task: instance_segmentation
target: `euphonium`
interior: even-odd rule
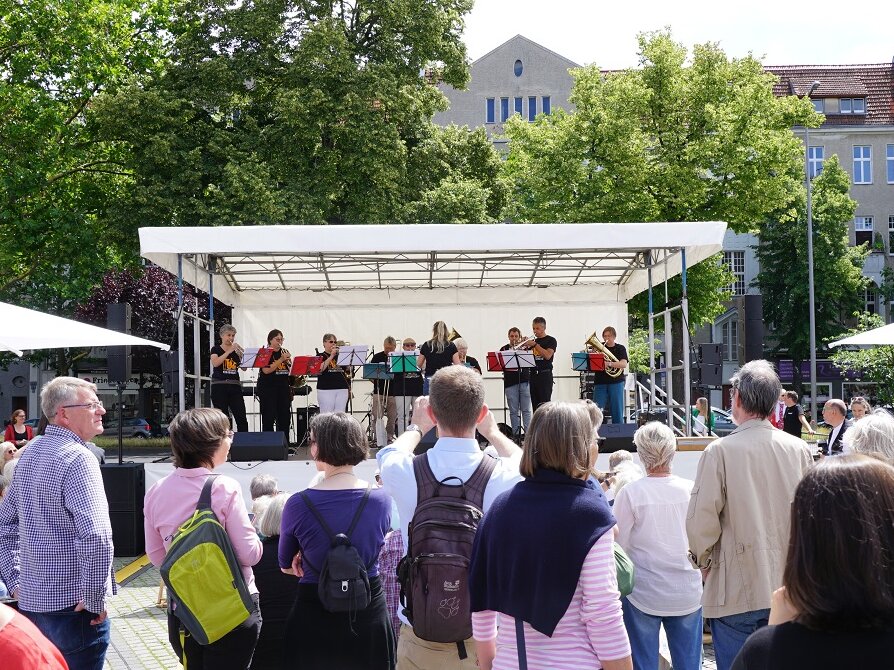
[[[585,347],[591,347],[604,355],[606,360],[612,362],[617,362],[620,360],[609,350],[605,346],[600,340],[595,330],[592,335],[586,340]],[[606,367],[604,371],[609,377],[616,378],[620,377],[625,372],[620,368]]]
[[[460,333],[454,329],[452,329],[449,334],[447,338],[449,342],[452,342],[462,337]]]

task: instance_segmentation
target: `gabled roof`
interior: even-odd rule
[[[477,59],[472,64],[473,66],[483,61],[501,50],[519,42],[523,42],[533,46],[538,49],[566,63],[569,68],[577,68],[582,66],[561,55],[519,34],[513,37],[493,49]]]
[[[843,114],[826,113],[825,127],[838,125],[861,126],[894,125],[894,62],[878,64],[835,65],[803,65],[765,66],[765,70],[780,78],[773,88],[776,96],[797,95],[802,96],[807,93],[815,80],[821,84],[812,95],[813,99],[860,97],[866,99],[866,115]]]

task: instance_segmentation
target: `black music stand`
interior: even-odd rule
[[[397,351],[388,353],[388,360],[389,372],[394,373],[401,374],[402,390],[402,397],[406,397],[405,386],[406,388],[406,379],[405,374],[409,372],[419,372],[418,357],[418,352],[414,350],[413,352],[399,352]],[[401,420],[403,423],[401,434],[406,430],[406,412],[401,412]]]
[[[298,376],[302,375],[306,376],[317,375],[321,372],[322,356],[297,356],[292,358],[292,366],[289,374]],[[301,442],[296,445],[295,449],[301,448],[307,440],[309,436],[309,399],[310,393],[304,394],[305,400],[305,416],[308,420],[308,428],[301,440]]]

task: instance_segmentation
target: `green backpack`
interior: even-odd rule
[[[210,475],[205,482],[194,514],[180,525],[174,536],[160,569],[162,578],[168,590],[170,611],[176,616],[195,641],[205,646],[220,639],[249,617],[254,605],[227,532],[211,509],[211,486],[217,475]]]

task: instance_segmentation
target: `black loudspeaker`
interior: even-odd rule
[[[179,357],[177,349],[168,351],[160,351],[159,355],[162,377],[163,393],[169,397],[174,395],[178,392],[179,378]]]
[[[764,330],[761,295],[745,295],[744,299],[745,311],[745,357],[743,363],[764,358],[763,342]]]
[[[129,346],[111,346],[107,348],[108,378],[110,383],[125,383],[131,378],[131,359]],[[114,303],[107,306],[107,325],[108,329],[128,334],[131,332],[131,307],[129,303]]]
[[[109,508],[109,514],[112,527],[115,556],[133,557],[141,555],[145,550],[144,521],[143,506],[145,491],[145,471],[142,463],[126,463],[122,464],[107,464],[100,466]]]
[[[633,442],[633,436],[639,425],[631,423],[625,423],[623,424],[603,424],[599,429],[599,435],[601,439],[599,446],[599,453],[611,453],[617,451],[624,450],[635,452],[636,448]]]
[[[314,416],[319,413],[319,409],[317,405],[312,405],[306,408],[300,406],[296,411],[296,419],[295,423],[296,429],[296,444],[305,446],[309,446],[307,443],[307,436],[310,423]]]
[[[722,345],[718,343],[703,343],[698,345],[699,351],[699,360],[702,365],[722,365],[721,354]]]
[[[229,457],[230,461],[255,461],[286,460],[288,447],[286,438],[284,433],[277,431],[271,432],[238,432],[234,434]]]

